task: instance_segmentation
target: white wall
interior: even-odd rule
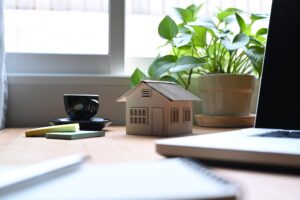
[[[125,125],[125,103],[116,103],[116,99],[129,90],[129,77],[90,76],[75,76],[71,77],[63,76],[59,77],[39,76],[35,76],[29,75],[25,76],[9,75],[8,78],[9,87],[8,112],[7,127],[32,127],[48,125],[48,121],[58,118],[66,117],[63,101],[63,94],[68,93],[91,93],[100,95],[100,109],[96,117],[110,118],[113,122],[113,125]]]

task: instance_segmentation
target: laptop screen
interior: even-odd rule
[[[275,128],[296,130],[300,129],[300,30],[300,0],[273,0],[273,3],[271,12],[269,30],[266,50],[260,91],[256,122],[255,128]]]

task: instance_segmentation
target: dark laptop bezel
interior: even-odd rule
[[[257,128],[270,128],[294,130],[300,130],[300,53],[299,55],[300,39],[296,39],[299,33],[297,30],[300,25],[300,0],[273,0],[271,12],[265,57],[263,67],[257,112],[255,126]]]

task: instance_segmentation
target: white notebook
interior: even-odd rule
[[[55,176],[47,177],[42,180],[27,183],[0,193],[0,199],[44,200],[49,199],[60,199],[64,200],[85,199],[237,199],[239,196],[239,191],[236,186],[217,176],[196,161],[191,159],[179,158],[174,158],[155,161],[138,162],[123,164],[115,164],[87,165],[70,171],[66,171]]]

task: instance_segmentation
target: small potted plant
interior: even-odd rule
[[[166,40],[165,46],[171,48],[169,54],[157,57],[149,68],[147,76],[138,69],[136,69],[131,78],[133,85],[146,78],[173,81],[181,84],[184,88],[188,89],[191,84],[192,77],[199,75],[198,83],[198,87],[202,101],[203,114],[208,115],[222,116],[227,115],[246,115],[250,113],[251,102],[252,94],[254,90],[255,80],[260,79],[265,48],[267,29],[268,28],[264,27],[253,29],[257,22],[268,17],[267,15],[257,14],[250,14],[236,8],[230,8],[223,10],[218,9],[214,16],[211,17],[198,15],[203,6],[203,4],[197,6],[192,4],[186,8],[175,8],[178,18],[177,22],[168,15],[160,22],[158,29],[159,35]]]

